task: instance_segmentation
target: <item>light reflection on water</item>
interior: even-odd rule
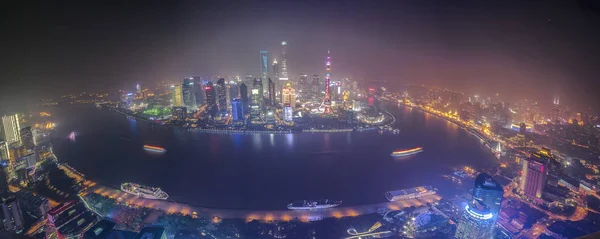
[[[397,119],[395,127],[401,130],[401,134],[353,133],[253,134],[209,134],[170,129],[162,126],[153,126],[144,121],[130,122],[124,117],[106,110],[90,109],[66,110],[66,114],[78,115],[63,120],[57,129],[58,135],[67,135],[76,128],[80,133],[77,145],[62,137],[54,142],[57,156],[101,184],[115,187],[126,180],[161,187],[175,200],[208,207],[265,209],[278,208],[294,200],[328,198],[333,200],[342,199],[345,205],[377,203],[386,199],[382,196],[386,191],[425,185],[432,185],[440,189],[450,189],[452,184],[446,180],[440,180],[442,174],[450,173],[453,167],[465,165],[480,167],[495,161],[485,161],[489,156],[469,134],[463,132],[454,125],[435,117],[428,118],[423,112],[403,107],[392,109]],[[395,159],[389,155],[393,150],[423,146],[425,151],[407,158]],[[167,153],[160,156],[150,156],[143,151],[142,145],[151,142],[167,149]],[[125,137],[132,140],[118,140]]]

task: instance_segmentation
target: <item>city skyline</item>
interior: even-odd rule
[[[356,79],[388,81],[390,88],[410,83],[434,85],[472,92],[528,95],[531,99],[551,102],[554,95],[561,95],[561,103],[597,107],[593,90],[598,73],[593,65],[600,49],[591,43],[598,39],[594,26],[598,23],[593,12],[583,3],[547,1],[542,5],[519,2],[490,2],[483,4],[464,0],[464,8],[455,9],[438,1],[427,1],[420,3],[401,3],[387,2],[372,4],[356,1],[341,5],[336,3],[316,4],[307,3],[295,4],[283,1],[268,6],[276,10],[259,16],[246,14],[243,9],[258,5],[254,2],[223,5],[206,3],[186,4],[148,4],[132,14],[127,14],[141,6],[133,4],[125,6],[123,13],[115,14],[110,7],[91,7],[85,4],[71,4],[65,7],[65,18],[60,18],[24,5],[14,5],[15,13],[34,14],[35,18],[25,21],[18,16],[6,16],[23,26],[19,28],[9,27],[9,42],[19,43],[6,51],[10,57],[5,59],[9,65],[17,65],[2,73],[2,79],[11,83],[0,94],[2,100],[18,98],[22,101],[32,101],[32,95],[47,97],[83,90],[133,87],[137,83],[147,84],[163,81],[174,81],[191,75],[203,77],[261,75],[261,70],[256,61],[256,54],[262,50],[270,52],[269,61],[277,59],[281,65],[281,41],[288,43],[287,52],[289,77],[298,77],[302,74],[325,75],[322,66],[324,53],[330,48],[336,59],[335,79],[349,77]],[[192,17],[198,15],[210,16],[211,12],[202,12],[204,6],[231,11],[233,18],[220,22],[203,22],[204,17]],[[31,45],[30,41],[17,41],[17,37],[29,34],[19,29],[27,27],[39,30],[43,44]],[[105,33],[109,30],[114,34],[102,44],[87,38]],[[36,61],[29,60],[28,69],[21,67],[25,61],[24,55],[17,55],[15,50],[22,50]],[[518,24],[498,20],[503,14],[511,14],[515,20],[526,24]],[[358,18],[340,18],[344,13],[358,11],[364,13]],[[165,10],[158,19],[148,19],[149,15],[158,9]],[[145,36],[150,33],[161,33],[152,45]],[[95,20],[111,13],[115,19],[102,23]],[[25,82],[29,83],[28,92],[14,93]],[[184,23],[173,29],[166,23],[170,20]],[[200,37],[206,34],[212,34],[233,39]],[[70,44],[59,36],[70,38],[79,44]],[[46,29],[57,29],[56,34],[49,35]],[[175,50],[168,52],[153,47],[157,46]],[[502,37],[510,28],[514,34]],[[151,20],[144,24],[134,18]],[[119,21],[130,22],[120,26]],[[528,32],[531,36],[524,35],[519,32]],[[582,61],[572,61],[573,57]]]

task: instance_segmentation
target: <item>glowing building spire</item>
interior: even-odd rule
[[[323,103],[324,111],[325,115],[331,113],[331,109],[330,90],[331,70],[331,59],[330,52],[328,49],[328,52],[326,64],[325,84],[325,97]]]

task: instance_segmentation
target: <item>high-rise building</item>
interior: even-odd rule
[[[280,75],[280,70],[279,65],[276,59],[275,59],[272,64],[272,68],[273,74],[272,72],[274,79],[278,80]]]
[[[272,78],[268,78],[268,97],[270,105],[274,106],[276,104],[275,99],[275,83],[270,79]]]
[[[206,96],[207,112],[213,117],[215,117],[218,110],[216,100],[216,92],[215,90],[212,82],[208,82],[205,86],[204,88]]]
[[[502,186],[497,182],[489,175],[485,173],[480,173],[475,180],[473,192],[473,198],[482,202],[486,206],[490,209],[490,211],[493,215],[493,224],[494,226],[501,208],[501,204],[503,199],[503,195],[504,191]]]
[[[281,81],[285,81],[289,80],[288,72],[287,51],[287,43],[286,41],[282,41],[281,44],[282,47],[281,52],[281,70],[279,80]],[[284,85],[286,84],[282,84],[280,85]]]
[[[489,208],[485,206],[482,202],[477,200],[473,200],[467,204],[459,220],[454,238],[459,239],[486,239],[491,238],[493,226],[494,226],[493,213],[490,212]]]
[[[312,82],[312,91],[313,97],[319,97],[322,91],[321,89],[322,85],[320,81],[319,75],[313,75]]]
[[[22,212],[19,204],[15,196],[11,195],[7,195],[3,196],[0,196],[0,205],[1,209],[0,214],[0,221],[2,222],[4,230],[13,232],[20,233],[24,230],[24,222]]]
[[[541,202],[541,198],[543,193],[544,188],[546,184],[548,172],[547,169],[547,163],[542,160],[535,158],[529,158],[522,161],[522,172],[520,186],[520,190],[523,195],[530,200],[537,202]]]
[[[171,86],[171,90],[172,100],[171,105],[175,107],[182,107],[184,106],[183,101],[182,86],[180,85],[173,85]]]
[[[0,165],[0,197],[1,199],[4,195],[8,195],[10,193],[9,189],[9,185],[8,180],[10,179],[7,172],[6,173],[6,168],[2,165]]]
[[[192,77],[194,85],[194,89],[196,101],[196,106],[201,106],[204,102],[206,98],[206,92],[205,94],[203,79],[202,81],[201,77],[195,76],[193,77]]]
[[[269,77],[268,72],[268,63],[269,65],[268,56],[268,51],[260,51],[260,57],[261,67],[262,79],[266,79]]]
[[[87,209],[83,202],[79,201],[72,201],[65,203],[63,203],[51,209],[47,214],[46,226],[44,231],[46,232],[46,238],[82,238],[85,232],[97,223],[98,219],[96,214]]]
[[[238,98],[239,99],[233,99],[232,102],[232,117],[234,121],[242,121],[245,119],[244,114],[243,104],[242,100]]]
[[[19,118],[18,114],[14,114],[12,115],[6,115],[2,117],[2,121],[4,132],[4,139],[8,145],[10,145],[16,143],[21,143],[20,132]]]
[[[0,160],[8,160],[10,158],[9,155],[9,145],[4,140],[0,139]]]
[[[194,79],[190,77],[191,78],[187,78],[183,79],[182,86],[182,95],[183,105],[189,110],[191,110],[197,107],[196,93],[194,85]]]
[[[329,50],[328,53],[326,64],[325,88],[325,96],[323,101],[324,113],[327,114],[331,113],[331,95],[330,91],[331,71],[331,58]]]
[[[25,146],[26,150],[31,150],[31,151],[35,150],[35,144],[36,146],[34,135],[32,131],[31,127],[24,127],[26,128],[22,128],[20,132],[21,136],[21,140],[23,145]]]
[[[282,93],[282,104],[285,105],[290,105],[293,107],[295,106],[296,100],[296,93],[294,88],[292,88],[290,83],[289,83],[283,88]]]
[[[285,104],[284,109],[284,121],[291,122],[293,121],[293,109],[291,105],[287,104]]]
[[[238,98],[240,98],[240,94],[239,91],[240,91],[238,83],[234,81],[229,81],[227,85],[228,87],[229,93],[229,97],[228,99],[232,100]]]
[[[227,111],[228,106],[227,101],[227,89],[225,84],[225,80],[224,78],[220,78],[217,82],[216,86],[217,100],[219,112],[224,113],[228,112]]]
[[[302,74],[301,76],[300,74],[298,85],[298,90],[302,97],[307,98],[306,96],[310,94],[310,89],[308,81],[308,77],[306,74]]]
[[[264,108],[263,86],[262,81],[259,77],[254,80],[253,87],[251,93],[251,98],[250,113],[253,119],[257,119],[261,114],[263,112]]]
[[[248,89],[245,83],[242,83],[240,86],[240,97],[242,102],[244,113],[247,113],[249,110],[249,100]]]

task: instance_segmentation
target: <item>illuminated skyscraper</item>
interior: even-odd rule
[[[171,88],[172,101],[171,103],[173,107],[184,107],[183,100],[182,85],[172,85]]]
[[[281,53],[281,70],[279,80],[281,81],[285,81],[289,80],[288,72],[287,54],[287,43],[286,41],[282,41],[281,44],[282,48]],[[286,83],[282,84],[280,85],[286,85],[284,84]]]
[[[492,221],[493,219],[492,225],[495,225],[501,208],[501,204],[503,199],[503,195],[504,191],[502,186],[497,182],[489,175],[485,173],[480,173],[475,180],[473,192],[473,198],[481,202],[488,207],[493,216]]]
[[[229,95],[229,99],[232,100],[238,98],[240,98],[239,87],[238,83],[234,81],[229,81],[227,85],[228,85]]]
[[[261,67],[262,79],[266,79],[269,77],[268,74],[268,62],[269,64],[268,57],[268,51],[260,51],[260,57]]]
[[[319,97],[321,92],[322,85],[320,81],[319,75],[313,75],[311,88],[312,92],[312,96],[315,97]]]
[[[21,141],[20,134],[20,126],[18,114],[14,114],[12,115],[7,115],[2,117],[2,121],[4,132],[4,139],[8,145],[10,145],[14,143],[19,143],[19,145]]]
[[[309,84],[307,75],[303,74],[299,77],[298,87],[297,87],[299,92],[302,96],[302,97],[306,98],[306,96],[310,94],[310,86]]]
[[[268,78],[268,97],[270,105],[274,106],[276,104],[275,99],[275,83],[270,79],[272,78]]]
[[[259,116],[264,109],[264,105],[263,88],[262,80],[259,78],[255,78],[251,94],[251,114],[255,117]]]
[[[325,88],[325,97],[323,101],[324,113],[327,114],[331,113],[331,98],[330,91],[331,71],[331,60],[330,53],[328,50],[328,54],[326,64]]]
[[[296,93],[294,88],[292,88],[290,83],[289,83],[283,88],[282,93],[282,104],[285,105],[291,105],[292,107],[295,106],[296,100]]]
[[[197,104],[195,88],[194,89],[195,84],[193,78],[184,78],[182,82],[182,91],[183,105],[189,110],[196,108]]]
[[[232,102],[232,117],[234,121],[243,121],[244,119],[244,113],[243,104],[241,99],[233,99]]]
[[[484,205],[481,201],[473,200],[467,204],[459,220],[454,238],[459,239],[487,239],[491,238],[492,234],[491,235],[494,224],[494,215],[490,211],[488,207]]]
[[[522,172],[520,186],[520,190],[523,195],[530,200],[536,202],[540,202],[547,179],[547,164],[542,160],[535,158],[529,158],[522,161]]]
[[[220,78],[217,82],[216,89],[217,96],[217,100],[219,112],[224,113],[228,112],[227,111],[228,106],[227,101],[227,89],[226,87],[224,78]]]
[[[242,83],[240,86],[240,97],[242,102],[244,113],[247,113],[249,110],[249,100],[248,89],[245,83]]]
[[[0,139],[0,160],[8,160],[10,158],[9,155],[9,150],[8,145],[5,140]]]
[[[557,124],[559,124],[560,123],[559,118],[560,109],[559,108],[559,97],[557,96],[555,96],[553,100],[553,107],[551,113],[551,122]]]
[[[216,116],[216,113],[218,109],[217,107],[216,100],[216,93],[212,82],[208,82],[205,86],[204,88],[206,96],[207,111],[209,112],[212,117]]]
[[[28,151],[29,150],[35,150],[35,140],[31,127],[26,127],[21,129],[21,139],[22,143]]]
[[[202,80],[201,77],[196,76],[191,78],[193,78],[193,79],[195,95],[196,102],[196,106],[201,106],[204,102],[206,98],[206,94],[204,89],[204,85]]]
[[[284,121],[291,122],[293,121],[293,107],[288,104],[287,103],[284,107]]]
[[[275,59],[272,64],[273,71],[272,75],[273,74],[274,79],[278,80],[279,79],[279,75],[280,71],[279,65],[276,59]]]

